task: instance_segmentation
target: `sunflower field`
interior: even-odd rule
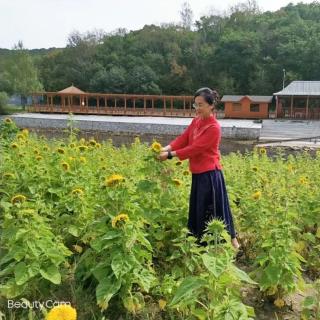
[[[305,293],[296,319],[320,319],[320,196],[318,188],[320,184],[320,152],[314,158],[307,153],[285,157],[280,150],[275,158],[268,157],[267,150],[261,148],[244,154],[232,153],[223,157],[222,162],[230,202],[241,247],[241,255],[231,246],[230,239],[221,221],[213,220],[208,224],[205,239],[208,243],[208,247],[200,247],[186,229],[191,178],[187,162],[175,160],[161,162],[156,158],[162,146],[156,141],[150,146],[135,139],[130,146],[115,147],[110,140],[98,142],[93,139],[79,139],[76,132],[71,129],[67,140],[48,139],[17,127],[10,118],[5,118],[0,126],[0,319],[94,320],[145,319],[235,320],[258,319],[260,306],[251,300],[250,295],[257,296],[262,304],[271,306],[279,318],[291,308],[291,296],[297,293]],[[34,301],[63,301],[69,304],[34,307]],[[25,308],[17,307],[18,302],[24,302]]]

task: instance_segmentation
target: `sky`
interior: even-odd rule
[[[180,11],[184,0],[69,0],[0,0],[0,48],[6,48],[11,49],[20,39],[27,49],[58,47],[65,47],[70,33],[74,31],[85,32],[100,29],[110,33],[118,28],[125,28],[129,31],[140,29],[147,24],[156,24],[176,22],[180,21]],[[243,1],[239,0],[189,0],[188,2],[194,14],[194,20],[198,20],[202,16],[212,12],[224,13],[232,6]],[[257,3],[262,11],[274,11],[290,3],[296,3],[301,2],[310,3],[314,0],[307,1],[265,0],[258,0]]]

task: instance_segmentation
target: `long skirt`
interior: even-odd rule
[[[207,223],[214,218],[224,221],[225,228],[232,238],[236,237],[237,234],[235,230],[231,211],[223,174],[222,170],[216,169],[197,174],[192,173],[192,183],[191,188],[189,209],[188,228],[192,235],[198,238],[198,242],[204,234]]]

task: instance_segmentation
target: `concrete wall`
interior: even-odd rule
[[[178,124],[179,120],[175,121],[175,123],[142,123],[143,117],[140,123],[118,121],[109,121],[103,120],[98,116],[96,116],[87,120],[76,120],[73,126],[83,130],[120,133],[121,132],[135,134],[180,135],[187,126],[185,119],[183,124]],[[227,119],[225,124],[223,120],[219,120],[222,131],[222,137],[232,139],[238,139],[242,140],[247,139],[254,140],[260,137],[261,125],[253,125],[244,120],[236,120],[238,123],[228,120]],[[20,128],[50,128],[60,130],[67,129],[68,119],[58,118],[33,117],[15,115],[11,117]]]

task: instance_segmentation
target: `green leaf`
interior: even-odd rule
[[[98,285],[96,289],[96,296],[98,304],[102,303],[107,304],[115,293],[120,289],[121,285],[121,280],[111,276],[112,277],[105,277]]]
[[[15,266],[14,270],[15,280],[17,285],[21,285],[28,281],[29,279],[29,275],[26,264],[24,262],[20,262]]]
[[[202,257],[203,262],[208,271],[213,274],[215,278],[217,278],[225,271],[226,267],[226,266],[222,261],[215,257],[208,254],[203,254]]]
[[[127,257],[118,253],[113,259],[111,263],[111,267],[113,271],[113,272],[118,279],[121,278],[122,275],[124,275],[130,271],[132,267],[129,263]]]
[[[76,226],[72,225],[71,224],[68,228],[68,232],[75,237],[78,237],[79,235],[79,230]]]
[[[40,271],[40,273],[42,276],[44,278],[55,284],[60,284],[61,282],[61,275],[59,271],[58,267],[52,264],[46,270],[41,268]]]
[[[249,283],[255,285],[259,284],[258,283],[252,280],[247,273],[233,265],[232,266],[232,270],[234,273],[241,281]]]
[[[183,302],[188,299],[193,298],[194,300],[198,298],[197,297],[196,291],[201,288],[201,287],[206,285],[206,281],[198,277],[189,276],[183,280],[176,292],[175,295],[172,300],[169,304],[169,306],[173,306]]]

